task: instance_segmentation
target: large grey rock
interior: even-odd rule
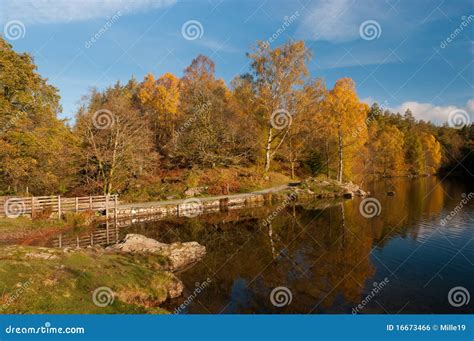
[[[127,234],[123,240],[117,244],[109,248],[124,252],[137,253],[152,253],[161,255],[167,257],[170,262],[170,270],[173,271],[180,270],[193,264],[203,258],[206,253],[206,248],[203,246],[196,242],[174,243],[170,244],[162,243],[150,238],[137,234]]]

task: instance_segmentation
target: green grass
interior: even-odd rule
[[[0,313],[13,314],[36,314],[41,313],[64,314],[139,313],[168,313],[158,306],[168,298],[168,290],[177,280],[171,273],[164,271],[167,265],[167,259],[157,255],[130,255],[110,253],[98,250],[85,250],[69,252],[53,249],[11,246],[0,248]],[[94,290],[100,287],[109,287],[114,293],[114,300],[112,304],[102,307],[95,305],[92,298]],[[49,255],[49,259],[40,258]]]
[[[52,229],[65,228],[67,225],[65,221],[56,219],[31,219],[27,217],[19,217],[17,218],[0,218],[0,235],[4,236],[8,234],[17,234],[19,235],[33,231],[43,230],[48,229]]]
[[[340,183],[333,179],[328,179],[321,177],[316,178],[309,178],[302,182],[301,188],[305,188],[310,190],[316,195],[320,195],[324,196],[329,195],[335,195],[333,194],[341,195],[344,193],[344,189]]]
[[[51,233],[57,233],[67,229],[79,230],[88,228],[94,221],[95,215],[90,212],[66,212],[61,220],[52,218],[36,218],[32,219],[24,216],[16,218],[0,218],[0,240],[6,241],[19,240],[26,238],[34,238]]]
[[[56,219],[35,219],[33,220],[27,217],[20,217],[16,218],[0,218],[0,233],[2,232],[21,229],[40,229],[50,227],[63,227],[66,225],[65,221]]]

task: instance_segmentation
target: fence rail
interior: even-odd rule
[[[116,215],[118,203],[118,195],[104,195],[102,196],[74,197],[49,196],[25,197],[8,197],[4,196],[0,197],[0,217],[4,217],[15,218],[24,215],[28,215],[32,217],[43,212],[57,213],[60,218],[64,212],[99,211],[103,211],[108,218],[111,211]]]

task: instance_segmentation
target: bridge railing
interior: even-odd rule
[[[27,215],[32,217],[43,212],[57,213],[60,218],[64,212],[99,211],[104,211],[107,218],[112,211],[116,215],[118,203],[118,195],[110,195],[79,197],[63,197],[59,195],[57,196],[36,196],[26,197],[4,196],[0,197],[0,217],[4,217],[15,218],[23,215]]]

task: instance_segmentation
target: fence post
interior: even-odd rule
[[[106,221],[106,242],[108,246],[109,243],[109,223],[110,222]]]
[[[118,197],[117,193],[114,197],[114,220],[117,221],[118,215],[117,211],[118,205]]]
[[[75,208],[76,214],[79,210],[79,204],[78,197],[75,197]]]
[[[108,221],[109,217],[109,194],[107,194],[106,197],[105,205],[106,207],[105,206],[106,210],[106,218]]]
[[[34,213],[35,215],[34,208],[34,198],[32,195],[31,200],[31,218],[34,218]]]
[[[59,241],[58,239],[59,244],[59,248],[62,248],[62,234],[59,235]]]
[[[61,196],[59,195],[57,196],[58,204],[58,218],[61,219],[62,212],[61,211]]]
[[[92,210],[92,196],[89,196],[89,205],[91,212]]]

